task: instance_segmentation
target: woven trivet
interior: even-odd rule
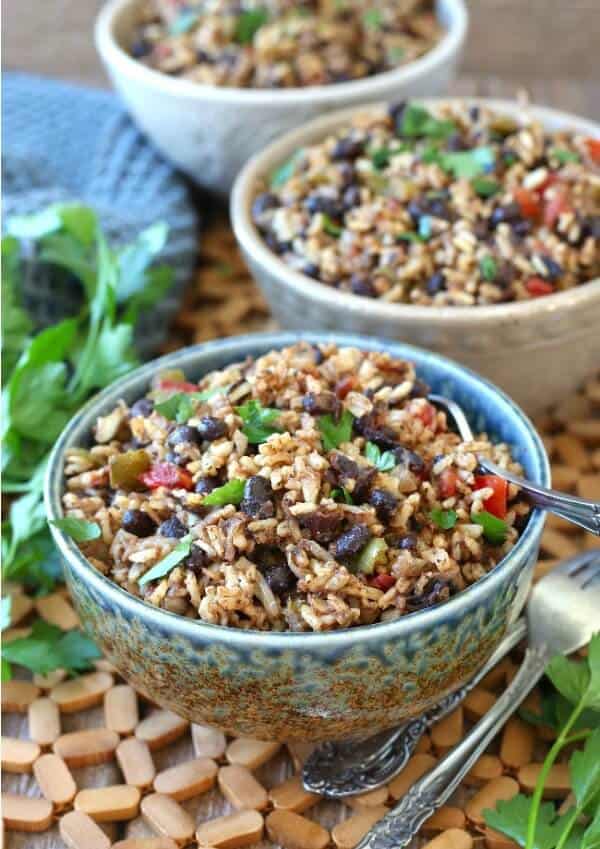
[[[221,740],[209,731],[179,720],[136,696],[103,660],[96,673],[74,680],[66,689],[56,678],[3,687],[4,735],[15,739],[3,745],[3,791],[32,799],[43,799],[40,785],[31,771],[37,773],[45,792],[60,794],[61,780],[67,788],[65,799],[51,810],[41,800],[31,812],[45,830],[34,834],[11,830],[5,835],[5,849],[110,849],[172,849],[177,845],[198,845],[185,837],[197,829],[216,846],[224,826],[204,825],[235,811],[235,803],[258,806],[260,813],[242,817],[242,825],[257,847],[283,846],[287,849],[324,849],[325,844],[350,849],[364,832],[417,776],[449,748],[503,689],[521,660],[518,651],[489,675],[459,711],[442,721],[423,739],[408,768],[386,788],[346,802],[320,801],[300,791],[298,780],[281,786],[298,768],[309,747],[266,746]],[[169,349],[215,337],[272,328],[267,309],[240,258],[227,225],[220,221],[202,239],[208,247],[171,336]],[[514,735],[526,730],[514,752],[503,733],[469,775],[449,807],[413,843],[421,848],[445,827],[463,827],[473,834],[476,849],[509,849],[517,844],[484,830],[478,809],[478,795],[484,787],[491,794],[499,786],[531,790],[532,764],[540,763],[552,737],[548,729],[509,725]],[[590,381],[582,391],[536,422],[546,441],[556,487],[600,500],[600,379]],[[550,516],[542,540],[542,552],[535,578],[544,576],[559,560],[587,548],[600,547],[600,540]],[[105,729],[91,739],[104,763],[69,768],[76,786],[68,791],[68,779],[60,775],[59,762],[44,756],[51,752],[57,735],[80,730]],[[34,616],[75,620],[64,590],[37,602],[15,592],[13,633],[23,630]],[[161,821],[180,833],[179,843],[119,843],[127,838],[155,837]],[[125,783],[142,783],[140,793],[121,788],[106,796],[86,793],[73,799],[73,792]],[[77,741],[70,738],[55,747],[77,764]],[[83,813],[72,814],[75,806],[108,818],[97,826]],[[166,774],[165,770],[208,755],[210,760]],[[263,819],[267,825],[264,839],[257,842],[252,832]],[[568,783],[556,788],[557,798],[568,798]],[[32,735],[43,741],[42,747],[18,745],[32,739]],[[302,821],[280,812],[295,807]],[[226,845],[232,849],[243,844],[234,839]],[[267,831],[280,837],[279,842],[270,841]],[[6,771],[7,766],[24,772],[14,775]],[[134,763],[141,778],[128,771]],[[535,706],[536,690],[527,703]],[[326,831],[309,827],[318,822]],[[51,727],[58,715],[59,727]]]

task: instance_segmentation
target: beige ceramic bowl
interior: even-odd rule
[[[249,267],[262,289],[277,319],[284,328],[346,331],[395,339],[436,351],[473,368],[500,386],[530,413],[536,413],[569,394],[600,366],[600,278],[574,289],[531,301],[479,307],[424,307],[402,304],[390,304],[353,295],[322,284],[292,269],[267,247],[252,222],[251,205],[258,188],[269,174],[298,148],[315,142],[349,121],[355,110],[351,109],[328,115],[286,135],[249,161],[236,180],[231,199],[231,217],[235,233]],[[600,135],[600,126],[578,117],[542,107],[531,107],[528,111],[550,129],[569,127],[596,137]],[[467,102],[487,106],[514,116],[523,111],[515,102],[466,98]],[[441,102],[433,99],[422,101],[426,106]]]
[[[245,89],[202,85],[166,75],[150,69],[128,55],[126,49],[138,18],[138,11],[144,0],[110,0],[101,9],[95,27],[96,46],[114,85],[139,125],[165,156],[203,187],[220,192],[228,192],[238,171],[250,156],[264,148],[271,140],[319,115],[339,108],[387,99],[402,99],[443,93],[454,78],[467,31],[467,14],[463,0],[436,0],[438,16],[447,32],[438,45],[418,60],[394,70],[361,80],[326,86],[273,90]]]

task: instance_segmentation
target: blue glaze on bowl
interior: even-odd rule
[[[444,695],[462,685],[485,662],[523,606],[536,562],[544,515],[535,510],[516,546],[490,573],[446,603],[390,622],[326,633],[257,632],[220,627],[168,613],[134,597],[95,570],[66,535],[53,527],[53,535],[65,561],[66,577],[82,621],[107,656],[132,685],[159,704],[194,721],[218,726],[230,733],[267,739],[314,741],[351,736],[366,736],[424,711]],[[48,466],[45,497],[49,518],[60,518],[65,448],[88,444],[96,416],[106,414],[121,397],[130,402],[144,394],[156,370],[181,368],[191,380],[228,364],[303,340],[385,351],[415,363],[418,375],[436,392],[456,400],[466,412],[475,431],[486,430],[493,440],[506,441],[530,480],[549,486],[549,467],[544,448],[528,418],[501,391],[466,368],[437,355],[398,343],[351,335],[316,333],[298,334],[282,333],[235,337],[185,349],[145,365],[92,399],[75,417],[58,440]]]

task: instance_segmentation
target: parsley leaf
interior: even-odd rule
[[[243,499],[245,484],[245,480],[241,479],[232,479],[220,487],[216,488],[203,498],[202,504],[209,506],[222,506],[228,504],[238,505]]]
[[[33,625],[29,636],[12,641],[2,647],[3,659],[10,663],[16,663],[27,668],[33,672],[45,675],[58,668],[63,668],[70,672],[80,672],[89,669],[93,661],[101,657],[101,653],[91,639],[77,629],[66,632],[42,620],[37,620]]]
[[[457,179],[470,179],[475,178],[489,171],[493,168],[495,162],[495,158],[493,149],[489,147],[480,147],[469,150],[453,152],[440,152],[435,159],[442,169],[451,174]]]
[[[332,220],[330,216],[325,213],[322,213],[322,223],[323,229],[327,234],[333,236],[331,237],[337,238],[342,234],[343,228]]]
[[[85,542],[97,539],[101,536],[101,531],[100,527],[96,522],[92,522],[72,517],[66,517],[64,518],[50,521],[51,524],[64,532],[77,542]]]
[[[21,288],[19,244],[15,238],[5,236],[1,244],[2,267],[1,310],[2,362],[2,380],[3,384],[15,366],[32,330],[32,323],[27,314],[20,304],[19,293]]]
[[[168,573],[178,564],[188,556],[191,550],[192,538],[191,534],[185,534],[171,552],[154,565],[150,570],[140,577],[138,581],[139,586],[143,586],[151,581],[164,577]]]
[[[566,164],[570,162],[581,162],[580,157],[577,153],[564,149],[553,148],[550,152],[550,156],[555,159],[562,165]]]
[[[377,445],[371,442],[367,442],[365,448],[365,457],[382,472],[389,471],[396,466],[396,458],[392,451],[387,450],[383,452],[381,450]]]
[[[330,451],[342,444],[350,441],[354,421],[354,417],[350,411],[345,409],[337,422],[331,414],[321,415],[318,420],[318,426],[321,434],[324,451]]]
[[[482,277],[487,281],[493,281],[496,277],[498,269],[497,264],[494,258],[486,254],[480,261],[479,266]]]
[[[269,17],[266,9],[259,8],[250,11],[242,12],[238,18],[236,25],[235,36],[235,40],[240,44],[251,44],[258,29],[266,23]]]
[[[496,545],[501,545],[505,540],[508,527],[506,522],[498,518],[487,511],[483,511],[472,516],[473,521],[483,527],[484,532],[484,536],[489,543]]]
[[[396,237],[397,240],[410,242],[413,243],[420,243],[424,241],[421,236],[417,233],[407,231],[399,234]]]
[[[260,444],[266,441],[271,435],[282,432],[280,428],[274,426],[273,422],[277,420],[281,414],[281,410],[270,408],[264,408],[258,400],[252,399],[244,404],[235,408],[236,413],[241,417],[244,423],[242,431],[246,436],[251,444]]]
[[[583,751],[574,751],[570,759],[569,764],[571,779],[571,786],[579,807],[584,810],[597,796],[600,805],[600,727],[597,727],[587,739]]]
[[[472,186],[477,195],[483,198],[488,198],[494,196],[500,189],[500,184],[495,180],[482,177],[474,177],[471,181]]]
[[[437,119],[424,108],[414,103],[409,103],[404,110],[402,116],[402,121],[400,135],[407,137],[416,137],[445,138],[452,134],[456,129],[456,125],[451,121]]]
[[[196,405],[210,399],[218,394],[223,394],[227,392],[229,387],[216,387],[216,388],[199,392],[176,392],[164,401],[155,404],[155,410],[169,420],[173,420],[180,424],[189,420],[194,414]]]
[[[380,9],[371,8],[365,11],[362,18],[365,28],[372,30],[379,30],[383,24],[383,15]]]
[[[332,489],[330,495],[333,500],[337,502],[343,502],[350,505],[354,503],[351,495],[346,488],[342,487],[337,487]]]
[[[443,510],[435,507],[430,513],[430,517],[437,527],[443,530],[450,530],[455,526],[458,517],[456,511],[452,510]]]
[[[495,810],[484,810],[483,815],[486,822],[490,827],[505,834],[522,846],[526,844],[527,824],[532,800],[521,793],[508,800],[502,800],[497,803]],[[540,805],[535,834],[535,849],[554,849],[559,838],[562,828],[562,823],[556,819],[556,811],[554,805],[550,802]]]

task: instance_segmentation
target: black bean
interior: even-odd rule
[[[369,539],[370,534],[368,529],[365,525],[357,524],[344,533],[335,541],[334,552],[336,558],[345,558],[350,557],[358,553],[366,544]]]
[[[426,284],[426,290],[429,295],[432,296],[446,289],[446,280],[443,272],[435,272],[428,280]]]
[[[386,426],[381,426],[376,423],[376,420],[372,414],[368,414],[354,420],[354,429],[367,440],[374,443],[383,450],[390,450],[398,446],[396,433],[390,428]]]
[[[467,149],[469,145],[464,141],[460,133],[456,132],[449,137],[447,141],[447,149],[451,151],[461,151]]]
[[[388,113],[393,123],[396,134],[401,134],[402,130],[403,117],[406,106],[406,101],[402,101],[392,104],[388,108]]]
[[[350,287],[353,294],[365,297],[372,298],[376,296],[376,291],[372,282],[368,277],[354,273],[350,280]]]
[[[490,226],[495,227],[501,223],[512,223],[522,220],[520,207],[517,203],[512,202],[503,206],[499,206],[494,209],[490,217]]]
[[[427,397],[430,392],[430,387],[423,381],[419,379],[415,379],[410,395],[411,398]]]
[[[422,206],[416,200],[411,200],[407,206],[407,210],[411,218],[415,224],[418,224],[420,219],[424,213]]]
[[[469,115],[470,119],[474,122],[476,122],[479,120],[480,112],[480,108],[477,106],[472,106],[469,110]]]
[[[417,544],[417,538],[415,534],[407,534],[399,539],[397,547],[403,550],[411,550],[416,548]]]
[[[197,494],[207,495],[220,485],[220,484],[217,478],[205,476],[206,477],[202,477],[196,482],[194,490]]]
[[[137,400],[130,409],[129,417],[146,417],[150,416],[154,408],[154,403],[151,399],[143,397]]]
[[[252,207],[252,216],[254,221],[257,221],[265,212],[280,207],[280,202],[276,195],[270,192],[266,192],[259,195],[254,201]]]
[[[133,42],[130,48],[131,56],[137,59],[142,58],[150,53],[152,49],[152,45],[142,37],[140,37]]]
[[[339,160],[354,159],[360,156],[364,149],[364,142],[359,139],[354,139],[351,137],[346,137],[337,141],[331,153],[331,157],[334,161]]]
[[[371,466],[367,466],[360,469],[352,495],[355,504],[360,504],[367,500],[373,481],[377,474],[377,469]]]
[[[528,236],[532,232],[533,226],[531,221],[523,219],[524,220],[517,221],[512,224],[512,231],[516,237],[520,239]]]
[[[267,518],[273,515],[274,509],[271,499],[273,494],[273,491],[269,480],[260,475],[255,475],[247,480],[244,487],[244,496],[240,504],[240,509],[246,514],[255,518]]]
[[[303,409],[308,413],[312,415],[332,414],[336,416],[342,404],[334,393],[326,391],[321,393],[307,393],[302,400]]]
[[[156,530],[156,524],[149,514],[144,511],[137,509],[131,509],[124,512],[121,524],[123,530],[138,537],[143,538],[153,535]]]
[[[204,50],[198,49],[195,51],[197,63],[201,63],[210,64],[214,64],[214,58],[208,53]]]
[[[343,205],[345,210],[349,210],[361,205],[361,188],[356,184],[352,184],[345,189],[342,198]]]
[[[333,540],[341,528],[343,521],[343,516],[340,512],[326,511],[322,509],[318,509],[312,513],[300,517],[299,522],[301,526],[309,531],[311,538],[320,543],[328,543]]]
[[[369,497],[369,504],[374,507],[377,515],[381,521],[386,522],[390,519],[396,509],[398,502],[395,496],[387,490],[381,489],[373,489]]]
[[[348,160],[342,160],[338,167],[338,172],[341,178],[343,188],[347,187],[354,183],[356,178],[356,173],[353,162]]]
[[[582,234],[584,238],[591,237],[596,239],[600,239],[600,216],[588,216],[583,219],[582,226]]]
[[[342,480],[353,479],[357,479],[359,472],[359,467],[357,463],[347,456],[340,452],[333,452],[330,458],[331,465],[338,474],[338,478]]]
[[[547,255],[543,255],[542,260],[547,270],[547,276],[549,280],[554,281],[561,277],[564,273],[562,266],[551,257]]]
[[[406,600],[406,606],[409,611],[414,611],[432,606],[448,599],[451,595],[451,588],[449,579],[445,578],[436,578],[430,580],[426,585],[422,593],[409,595]]]
[[[403,446],[398,446],[392,450],[398,465],[405,467],[414,474],[421,475],[425,468],[425,463],[422,457],[417,453],[410,450]]]
[[[319,266],[312,262],[308,262],[301,269],[302,273],[314,279],[319,279],[320,275],[320,271]]]
[[[192,545],[188,556],[183,560],[182,565],[187,568],[196,573],[200,572],[202,568],[207,567],[209,560],[208,555],[199,547],[196,545]]]
[[[177,516],[173,516],[162,523],[159,528],[160,535],[170,538],[181,538],[187,534],[188,530],[186,526],[179,520]]]
[[[181,425],[172,430],[167,439],[168,445],[172,447],[181,444],[189,443],[190,444],[198,444],[201,440],[197,429],[193,427],[185,425]]]
[[[344,212],[343,204],[337,199],[321,194],[316,193],[309,195],[305,201],[305,206],[308,212],[312,215],[318,213],[322,213],[327,215],[333,219],[342,219]]]
[[[200,419],[197,429],[200,439],[208,441],[213,441],[224,436],[227,432],[227,427],[224,421],[211,416],[205,416]]]
[[[267,583],[274,594],[281,598],[287,597],[294,589],[297,582],[297,578],[287,565],[287,564],[267,567],[263,572],[264,577]]]
[[[177,453],[173,451],[169,451],[165,456],[165,461],[181,467],[186,466],[189,461],[189,457],[184,453]]]
[[[315,365],[320,365],[324,360],[324,356],[321,350],[318,346],[314,345],[312,347],[314,354]]]

